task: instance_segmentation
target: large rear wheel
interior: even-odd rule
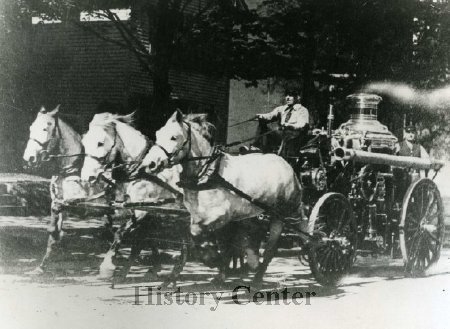
[[[444,220],[442,200],[436,185],[433,181],[427,178],[423,178],[412,184],[409,188],[404,198],[403,203],[400,227],[400,244],[406,272],[414,276],[421,275],[434,263],[438,261],[443,241],[444,233]]]
[[[345,273],[346,274],[353,264],[355,259],[357,239],[357,227],[354,218],[350,202],[341,194],[337,193],[327,193],[320,198],[312,210],[310,217],[310,222],[313,227],[313,236],[309,248],[309,263],[311,271],[318,282],[323,285],[336,285]]]

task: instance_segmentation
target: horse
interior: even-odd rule
[[[277,243],[282,232],[284,224],[284,218],[290,217],[304,219],[302,203],[302,188],[291,166],[282,158],[274,154],[253,153],[244,155],[234,156],[214,148],[208,140],[206,133],[210,124],[206,121],[206,117],[199,121],[194,122],[177,110],[173,114],[164,126],[156,132],[156,142],[144,159],[142,164],[149,173],[155,174],[162,170],[175,164],[181,164],[183,168],[181,181],[197,180],[206,172],[215,160],[217,182],[213,188],[207,189],[200,189],[184,188],[184,203],[191,215],[190,231],[192,235],[197,236],[208,231],[214,231],[233,221],[254,217],[259,215],[266,211],[270,211],[269,236],[266,246],[262,263],[257,262],[249,265],[255,271],[254,284],[261,282],[269,264],[277,249]]]
[[[52,202],[51,209],[51,219],[48,228],[49,235],[48,239],[46,252],[40,264],[35,270],[26,273],[32,275],[43,274],[53,253],[55,245],[60,242],[62,235],[62,227],[66,214],[62,210],[60,200],[66,200],[86,197],[86,192],[80,182],[79,176],[83,159],[83,147],[81,141],[81,136],[69,125],[59,117],[59,105],[54,109],[48,112],[43,106],[39,111],[36,118],[30,127],[30,133],[26,148],[22,157],[30,166],[35,167],[40,165],[51,157],[55,156],[58,169],[57,175],[53,176],[51,181],[50,188]]]
[[[149,202],[158,203],[167,200],[179,199],[182,195],[181,190],[175,183],[179,180],[180,166],[163,171],[157,176],[157,180],[153,179],[149,181],[149,177],[143,179],[139,170],[141,162],[151,145],[150,141],[141,133],[132,126],[134,114],[124,115],[119,115],[105,112],[95,115],[89,125],[89,130],[84,136],[82,141],[85,151],[85,160],[81,172],[81,179],[87,181],[96,181],[108,168],[112,168],[113,176],[118,183],[123,184],[126,191],[127,201],[134,202]],[[114,241],[101,264],[99,276],[104,279],[123,278],[139,255],[142,247],[140,234],[145,233],[140,227],[150,222],[148,212],[136,210],[133,217],[116,231]],[[132,232],[135,234],[130,256],[120,275],[114,275],[116,267],[113,262],[121,243],[125,236]],[[176,278],[184,265],[186,258],[182,251],[181,263],[175,266],[168,280],[175,282]],[[157,247],[152,247],[153,253],[157,253]]]

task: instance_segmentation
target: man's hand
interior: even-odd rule
[[[288,123],[285,123],[281,125],[283,131],[284,130],[293,130],[294,128],[294,126],[293,125]]]

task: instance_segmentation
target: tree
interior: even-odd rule
[[[372,81],[385,81],[404,82],[419,87],[435,87],[448,83],[449,51],[450,41],[448,35],[449,23],[447,5],[417,0],[280,0],[264,0],[258,8],[258,19],[256,25],[261,29],[257,35],[264,44],[262,59],[268,58],[270,63],[265,70],[259,70],[259,74],[296,80],[302,88],[303,99],[307,106],[321,110],[320,116],[324,119],[328,98],[327,87],[331,84],[338,84],[338,99],[343,99],[348,93],[363,89],[366,84]]]
[[[29,11],[33,11],[48,19],[57,19],[74,24],[92,33],[97,37],[125,48],[133,53],[144,71],[150,75],[152,82],[152,108],[163,113],[168,113],[170,100],[171,88],[169,81],[169,73],[171,69],[179,67],[216,74],[220,76],[223,72],[215,70],[205,64],[204,56],[209,55],[200,49],[203,44],[191,44],[191,35],[196,33],[199,21],[203,18],[205,13],[217,6],[222,7],[226,6],[245,11],[245,7],[240,1],[194,0],[153,0],[149,1],[141,0],[83,0],[79,1],[65,0],[48,1],[44,0],[25,0]],[[108,37],[108,35],[92,25],[79,20],[80,12],[108,20],[119,31],[120,39]],[[114,8],[131,8],[131,18],[127,21],[121,20]],[[154,123],[161,126],[162,121]]]
[[[13,172],[21,169],[21,152],[24,148],[27,134],[27,127],[23,125],[17,125],[17,122],[27,122],[30,118],[29,114],[27,110],[30,106],[29,99],[29,92],[31,83],[39,77],[33,71],[30,59],[34,56],[27,51],[27,44],[29,40],[29,34],[27,33],[32,22],[28,23],[29,14],[23,7],[21,1],[0,1],[0,114],[1,118],[0,125],[0,145],[2,156],[0,159],[0,171]]]

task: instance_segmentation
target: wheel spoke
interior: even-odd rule
[[[444,231],[443,226],[442,201],[438,190],[435,184],[429,179],[422,179],[413,185],[408,198],[405,201],[406,210],[402,215],[401,222],[404,228],[403,232],[400,236],[400,241],[406,262],[406,269],[414,274],[425,270],[438,260],[442,237]]]
[[[424,204],[424,189],[423,187],[419,190],[421,191],[420,196],[421,196],[420,199],[420,207],[419,218],[423,217],[422,213]]]
[[[431,232],[428,231],[428,230],[424,230],[428,233],[427,234],[429,237],[430,238],[437,243],[440,244],[440,240]]]
[[[330,193],[323,196],[314,207],[311,213],[315,222],[314,231],[318,236],[320,245],[312,248],[310,266],[318,281],[323,284],[332,284],[339,280],[343,273],[351,266],[352,262],[351,253],[346,254],[346,249],[351,250],[355,249],[354,243],[356,242],[357,229],[353,223],[353,214],[350,203],[342,194]],[[344,246],[344,244],[350,244],[351,246]]]
[[[415,213],[414,216],[412,213],[408,213],[406,223],[407,221],[407,225],[414,224],[417,226],[421,225],[420,224],[420,221],[415,217]]]
[[[328,248],[324,254],[323,260],[319,263],[321,265],[323,273],[324,272],[329,272],[329,260],[331,252],[331,249]]]
[[[430,214],[431,215],[427,216],[426,222],[427,220],[427,223],[431,223],[432,222],[436,219],[438,219],[439,215],[438,211],[434,212],[436,213]]]
[[[323,266],[323,264],[328,253],[328,249],[326,245],[322,247],[317,249],[317,255],[318,255],[317,259],[317,263],[321,266]]]
[[[406,232],[417,232],[418,230],[418,228],[408,228],[403,230]]]
[[[431,248],[432,246],[429,239],[426,236],[424,239],[425,245],[423,249],[423,251],[425,258],[428,262],[428,267],[432,263],[430,255],[430,251],[431,251],[433,255],[433,253]]]
[[[340,258],[340,251],[336,249],[334,249],[333,252],[333,265],[335,272],[339,272],[340,270],[339,262]]]
[[[425,218],[429,217],[429,216],[431,209],[432,205],[435,203],[434,194],[431,194],[432,198],[429,198],[426,208],[423,215],[422,214],[421,218]]]
[[[337,231],[341,231],[342,227],[344,224],[344,220],[346,213],[345,207],[342,211],[342,212],[338,220],[338,224]]]

